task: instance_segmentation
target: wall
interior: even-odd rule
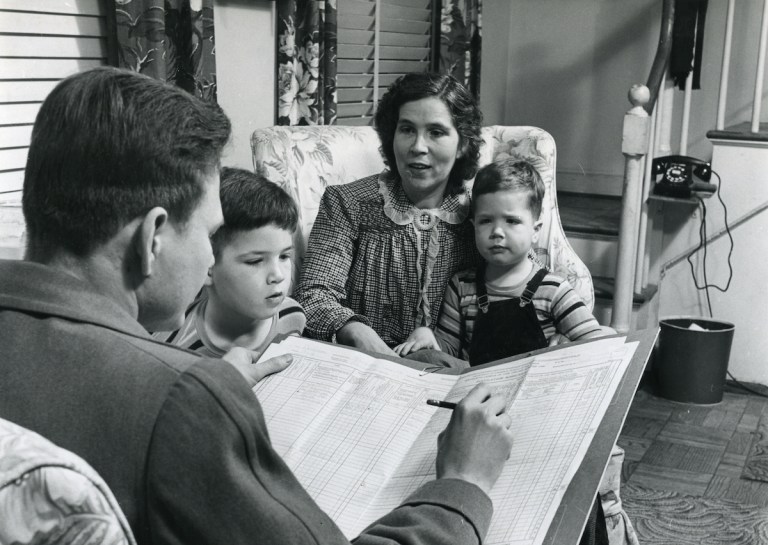
[[[580,0],[565,2],[530,0],[486,0],[484,4],[482,93],[481,98],[487,122],[511,125],[536,125],[550,132],[558,144],[558,171],[562,182],[564,172],[612,175],[613,193],[620,191],[623,160],[621,153],[621,126],[624,112],[628,109],[627,91],[634,82],[645,80],[652,61],[658,34],[660,9],[653,9],[659,2],[652,0],[634,0],[608,1]],[[491,44],[507,48],[507,63],[500,64],[501,56]]]
[[[481,100],[487,123],[536,125],[552,133],[558,145],[558,185],[562,188],[620,195],[624,164],[621,148],[621,131],[623,115],[630,106],[626,94],[632,84],[646,81],[656,51],[662,7],[662,0],[572,0],[565,2],[550,0],[485,0],[483,22],[483,64]],[[701,90],[693,91],[688,154],[708,160],[713,150],[705,135],[715,124],[726,10],[726,1],[710,2],[706,21]],[[763,0],[737,0],[726,125],[746,121],[750,116]],[[678,151],[683,92],[675,91],[672,149]],[[768,88],[766,84],[762,111],[768,120]]]
[[[44,99],[60,80],[75,73],[87,70],[107,63],[107,33],[105,2],[31,2],[27,0],[3,0],[0,4],[0,101],[0,258],[18,259],[22,257],[25,244],[25,226],[21,208],[22,188],[33,124]]]
[[[729,370],[739,380],[768,385],[768,336],[765,332],[768,303],[768,290],[764,288],[768,274],[768,210],[764,210],[742,224],[739,219],[749,215],[768,202],[768,143],[738,143],[731,141],[719,141],[715,143],[712,161],[713,170],[722,172],[722,198],[727,206],[728,223],[732,226],[733,252],[730,258],[733,274],[728,291],[724,293],[716,289],[709,289],[713,318],[733,323],[735,327]],[[684,259],[668,269],[660,284],[659,301],[659,314],[661,318],[678,315],[709,316],[706,293],[695,288],[689,263]],[[702,219],[695,207],[676,204],[678,229],[669,228],[664,255],[667,261],[686,255],[699,244],[698,228]],[[711,241],[707,248],[706,268],[708,282],[724,288],[730,279],[729,263],[730,241],[726,235]],[[715,196],[706,200],[707,233],[718,233],[724,226],[724,209]],[[703,266],[703,252],[699,251],[692,260],[696,267],[698,285],[704,285]],[[684,215],[688,218],[683,222],[679,217]]]
[[[712,143],[706,136],[707,131],[715,128],[719,91],[727,2],[709,2],[700,90],[693,91],[687,155],[711,160],[713,170],[722,176],[722,198],[727,207],[728,220],[731,225],[768,200],[768,145],[731,142]],[[734,248],[730,259],[733,269],[733,278],[726,294],[714,288],[709,290],[713,317],[736,325],[729,367],[731,374],[740,380],[768,385],[768,339],[763,331],[766,321],[764,309],[768,307],[768,291],[758,288],[768,276],[768,212],[763,212],[733,229]],[[739,0],[736,5],[726,112],[726,126],[751,119],[762,7],[762,2],[755,0]],[[657,297],[660,318],[678,315],[709,316],[706,292],[695,288],[689,262],[684,259],[668,269],[660,281]],[[667,263],[687,254],[698,245],[701,214],[694,206],[664,204],[663,248],[659,262]],[[730,241],[724,235],[708,245],[706,263],[708,282],[725,288],[730,273],[728,268]],[[707,234],[717,233],[724,227],[724,209],[715,197],[706,200]],[[683,92],[675,91],[672,150],[679,150],[679,130],[683,107]],[[691,258],[696,266],[698,284],[703,285],[703,251]],[[765,92],[761,108],[763,121],[768,117],[768,103]]]
[[[276,35],[275,2],[262,0],[216,0],[214,14],[218,93],[218,101],[232,121],[232,141],[223,158],[223,165],[252,169],[250,145],[250,135],[254,129],[275,124],[275,79],[274,75]]]

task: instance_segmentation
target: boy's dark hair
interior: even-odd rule
[[[220,194],[224,223],[212,237],[213,252],[217,257],[221,248],[227,244],[234,233],[255,229],[270,224],[294,233],[298,225],[298,208],[292,197],[278,185],[260,175],[244,169],[224,167],[221,171],[221,185]]]
[[[34,125],[26,167],[22,200],[29,241],[27,257],[42,259],[54,249],[63,249],[82,257],[116,235],[123,226],[157,206],[165,208],[173,221],[183,224],[197,207],[204,192],[204,179],[218,168],[221,153],[230,136],[230,121],[218,105],[203,101],[172,85],[126,70],[104,67],[74,75],[61,81],[43,102]]]
[[[479,196],[504,191],[527,191],[529,196],[528,205],[535,221],[540,217],[545,190],[545,185],[537,169],[527,161],[513,158],[504,158],[493,162],[481,168],[476,175],[472,191],[472,215],[475,215],[475,204]]]
[[[447,107],[459,136],[459,148],[463,150],[461,157],[457,158],[450,174],[446,191],[450,193],[460,192],[464,180],[471,179],[477,171],[480,154],[480,147],[483,142],[481,134],[482,114],[473,96],[463,85],[450,75],[431,73],[411,73],[400,77],[391,85],[379,101],[375,117],[375,127],[381,143],[381,151],[385,162],[391,171],[396,174],[397,170],[393,143],[401,106],[405,103],[431,97],[439,98]]]

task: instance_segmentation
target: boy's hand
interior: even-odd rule
[[[236,368],[244,377],[251,388],[268,375],[284,370],[292,361],[292,356],[289,354],[281,355],[261,362],[257,365],[254,364],[258,356],[255,352],[239,347],[234,347],[221,358]]]
[[[441,349],[431,329],[427,327],[417,327],[402,344],[396,346],[393,350],[398,356],[403,357],[411,353],[424,349],[434,349],[439,351]]]
[[[501,396],[492,394],[490,389],[483,384],[479,384],[460,402],[454,410],[448,425],[438,438],[438,451],[436,467],[437,478],[458,478],[475,484],[488,494],[498,478],[509,455],[513,442],[510,416],[505,414],[506,400]]]
[[[568,343],[569,339],[565,336],[556,332],[549,340],[548,346],[556,346],[562,344]]]

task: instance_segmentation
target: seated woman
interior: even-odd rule
[[[349,184],[327,187],[308,242],[308,249],[294,298],[304,307],[307,318],[305,335],[323,340],[332,340],[374,352],[395,355],[391,348],[403,342],[415,327],[424,325],[434,329],[447,282],[458,271],[472,266],[477,260],[472,227],[468,220],[469,196],[464,183],[476,174],[482,140],[480,132],[481,113],[471,94],[452,76],[424,73],[400,77],[381,99],[374,119],[387,170]]]

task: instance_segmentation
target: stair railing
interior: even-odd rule
[[[646,188],[643,181],[647,179],[645,160],[656,126],[651,117],[661,88],[664,81],[671,50],[672,27],[674,20],[674,0],[664,0],[659,44],[646,85],[633,85],[629,92],[629,97],[632,107],[624,116],[622,139],[622,152],[625,157],[625,164],[622,197],[622,208],[617,255],[615,285],[611,322],[611,327],[620,333],[626,333],[630,328],[634,292],[636,278],[642,277],[645,265],[645,235],[647,220]],[[644,254],[638,253],[641,247]],[[644,245],[639,245],[641,238]]]
[[[768,0],[764,0],[760,33],[755,82],[750,128],[750,132],[755,133],[760,132],[760,118],[762,103],[762,95],[766,56],[766,49],[768,45]],[[716,130],[723,130],[725,125],[725,115],[727,96],[728,80],[731,56],[731,45],[733,33],[733,24],[735,0],[728,0],[722,65],[716,125]]]
[[[633,107],[624,116],[622,152],[625,156],[625,169],[615,286],[611,326],[620,333],[628,332],[631,321],[633,296],[642,292],[647,285],[649,256],[645,239],[648,217],[648,199],[652,183],[651,162],[653,156],[671,155],[671,127],[674,86],[666,77],[671,45],[671,37],[674,18],[674,0],[664,0],[659,44],[646,86],[634,85],[628,94]],[[764,0],[760,33],[750,131],[754,133],[760,132],[760,120],[766,53],[768,46],[768,0]],[[730,66],[735,0],[728,0],[716,124],[716,130],[723,131],[725,123],[725,114]],[[679,155],[687,154],[693,73],[686,78],[680,136]]]

